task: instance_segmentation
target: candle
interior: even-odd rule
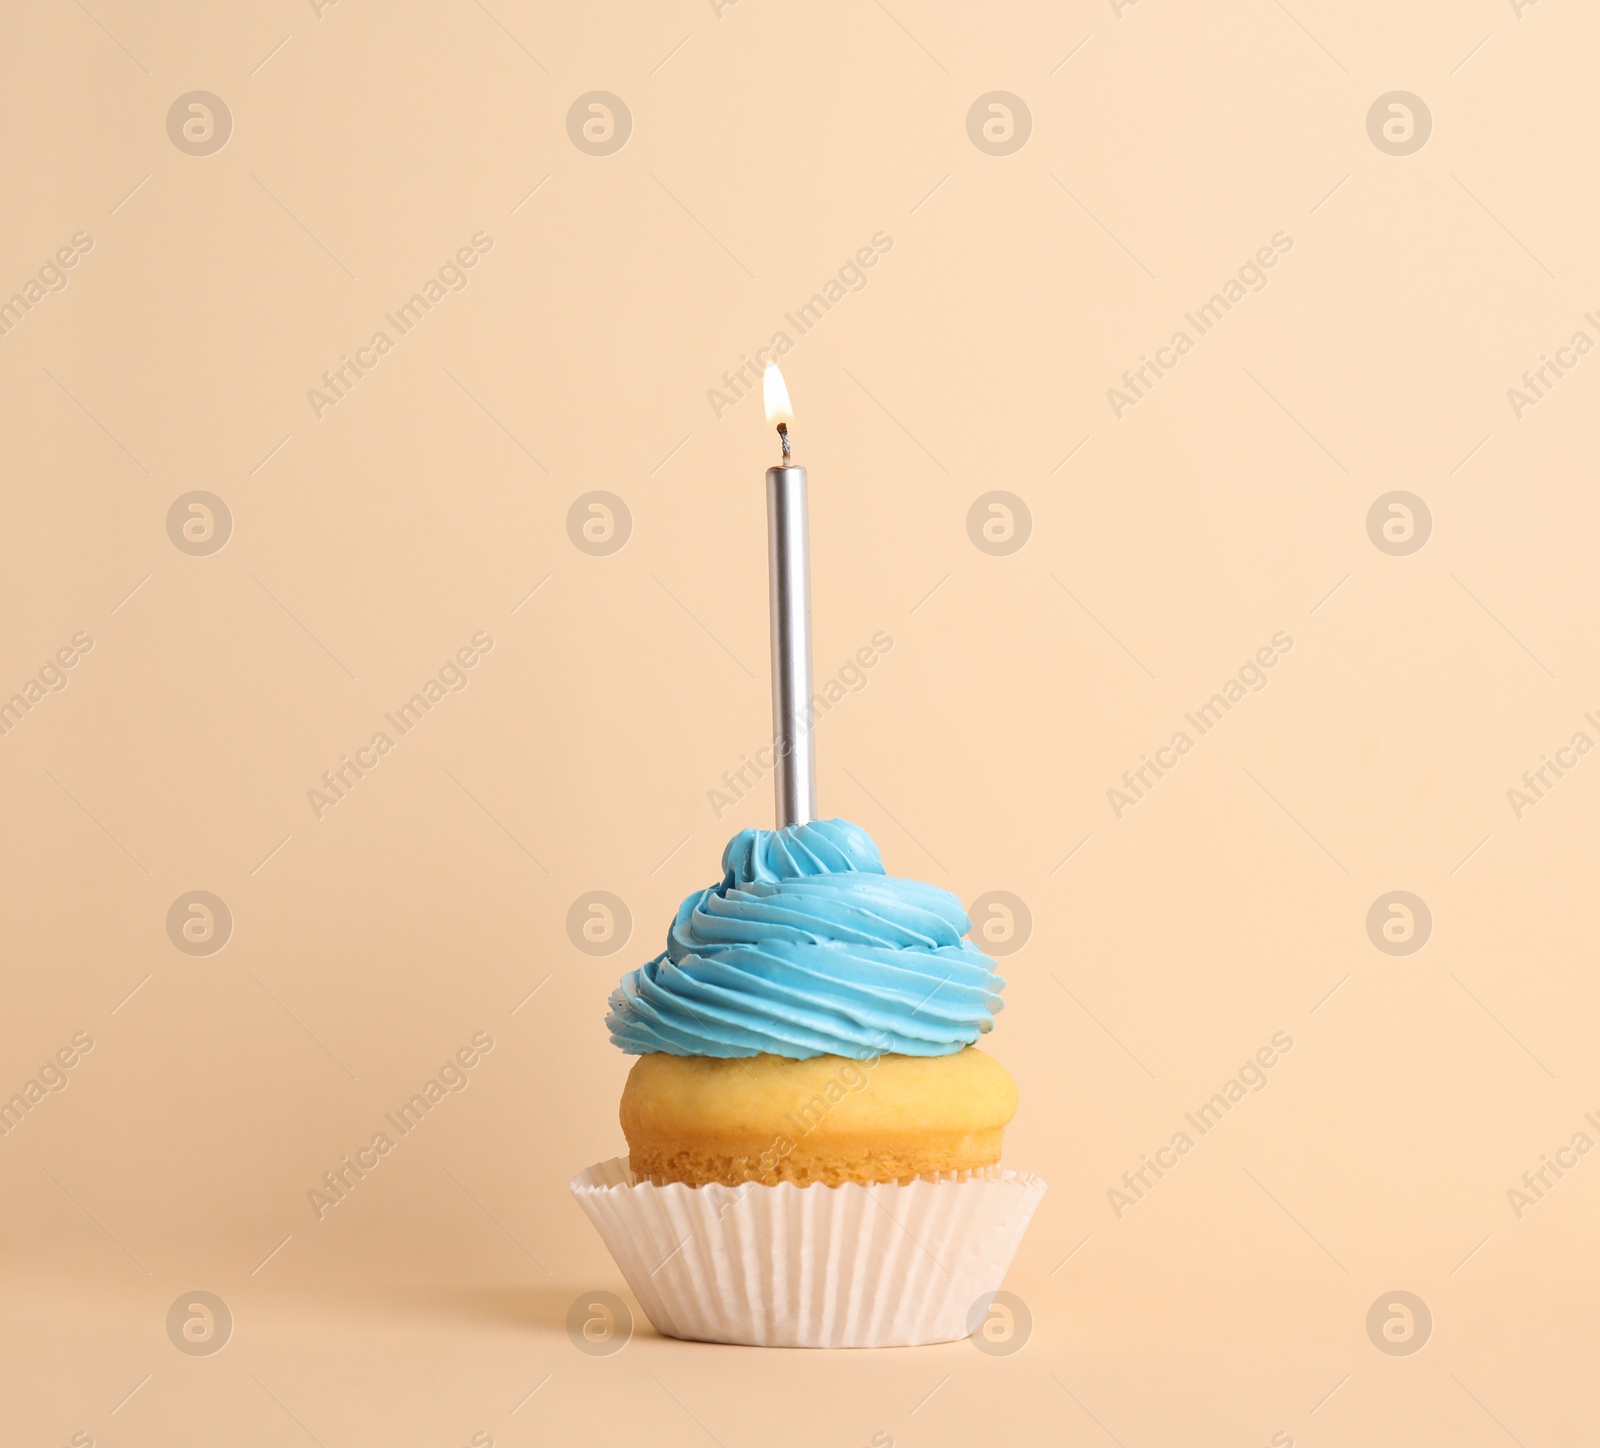
[[[812,694],[808,530],[806,469],[792,464],[788,425],[793,415],[785,382],[775,362],[766,363],[763,385],[767,421],[776,426],[782,445],[782,463],[766,471],[766,487],[768,512],[772,690],[775,756],[776,827],[808,822],[816,812],[815,755],[809,713]]]

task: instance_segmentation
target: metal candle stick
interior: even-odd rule
[[[792,464],[787,423],[792,415],[785,383],[775,363],[768,362],[764,379],[764,397],[769,422],[775,422],[782,446],[783,463],[766,471],[768,519],[772,686],[775,756],[776,823],[779,828],[807,822],[816,815],[815,746],[808,716],[812,697],[807,484],[806,469]]]

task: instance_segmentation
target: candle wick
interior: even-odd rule
[[[786,422],[779,422],[776,429],[780,437],[782,448],[782,456],[784,464],[789,465],[791,458],[791,446]]]

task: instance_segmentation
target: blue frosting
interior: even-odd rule
[[[952,1055],[992,1028],[1004,984],[990,959],[963,938],[971,923],[957,897],[933,885],[886,876],[877,846],[862,828],[843,820],[815,821],[774,831],[747,829],[732,837],[723,854],[724,880],[684,899],[669,930],[665,952],[625,976],[610,998],[607,1022],[613,1042],[625,1052],[738,1058],[767,1053],[800,1060],[828,1053],[862,1060],[886,1052],[917,1056]]]

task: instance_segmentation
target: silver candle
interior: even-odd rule
[[[775,756],[775,821],[779,828],[809,821],[816,813],[815,751],[810,714],[812,696],[807,477],[805,468],[792,464],[788,424],[792,417],[787,388],[775,363],[767,362],[763,391],[768,420],[778,428],[784,462],[766,471],[768,521],[772,689]]]

